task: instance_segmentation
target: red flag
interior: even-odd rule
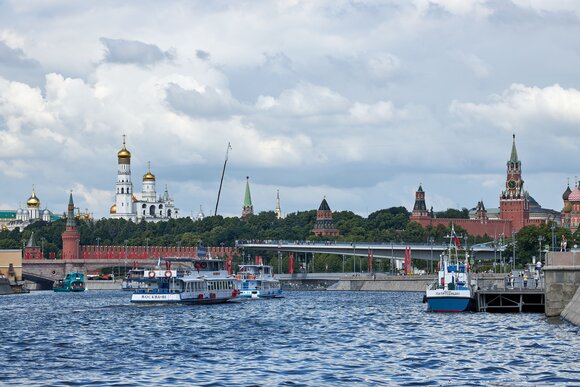
[[[456,234],[454,230],[454,227],[452,227],[452,237],[457,247],[457,248],[461,248],[459,239]]]

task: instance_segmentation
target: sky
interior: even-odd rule
[[[146,1],[0,0],[0,209],[14,209],[25,205],[33,186],[43,208],[64,213],[71,189],[78,207],[105,218],[114,200],[118,153],[125,133],[131,160],[134,191],[138,193],[149,161],[160,195],[166,187],[183,216],[197,215],[201,205],[206,215],[213,214],[228,142],[231,146],[218,212],[221,216],[241,215],[246,176],[250,177],[254,212],[273,211],[279,189],[283,213],[316,209],[325,196],[333,212],[347,210],[365,216],[377,210],[400,205],[412,209],[416,189],[423,184],[427,205],[437,211],[449,208],[473,208],[480,199],[487,208],[498,207],[514,133],[526,189],[544,207],[560,210],[568,177],[572,188],[580,169],[580,2],[571,0],[426,0]]]

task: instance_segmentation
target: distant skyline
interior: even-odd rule
[[[422,182],[428,206],[439,212],[451,208],[473,208],[481,199],[488,208],[498,207],[514,133],[526,189],[544,207],[560,211],[568,177],[572,187],[580,165],[580,3],[563,0],[460,1],[452,0],[374,1],[138,1],[0,1],[0,210],[24,206],[34,186],[43,208],[64,213],[70,189],[80,210],[87,208],[98,218],[107,216],[114,199],[118,151],[125,133],[132,156],[133,191],[141,193],[141,180],[150,160],[159,195],[167,185],[182,216],[197,215],[201,204],[207,216],[214,211],[227,144],[232,143],[219,206],[221,216],[241,216],[246,179],[249,175],[254,212],[274,211],[278,189],[283,213],[316,209],[325,195],[332,211],[350,210],[363,216],[378,210],[400,205],[412,210],[415,191]]]

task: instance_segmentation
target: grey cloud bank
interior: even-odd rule
[[[365,215],[378,209],[399,205],[412,206],[414,191],[422,181],[429,207],[472,207],[481,199],[487,207],[497,207],[511,145],[511,133],[515,133],[527,189],[542,206],[559,210],[567,177],[578,175],[580,132],[579,22],[580,5],[547,1],[412,1],[232,2],[85,2],[81,3],[3,2],[0,14],[0,209],[13,209],[28,199],[33,183],[44,207],[64,212],[68,189],[74,189],[79,206],[94,212],[97,217],[106,216],[113,199],[117,152],[124,133],[133,156],[133,183],[138,192],[149,160],[161,191],[166,184],[183,214],[197,213],[200,203],[208,213],[214,206],[227,142],[233,143],[220,206],[223,215],[240,215],[246,174],[250,176],[255,211],[274,209],[276,189],[280,189],[284,213],[316,208],[325,194],[333,210],[350,210]]]

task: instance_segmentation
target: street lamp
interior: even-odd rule
[[[43,259],[45,258],[44,255],[44,250],[43,245],[44,247],[44,242],[45,238],[43,237],[41,237],[41,254]]]
[[[100,250],[99,246],[101,238],[99,237],[96,238],[97,244],[97,258],[100,258],[101,254],[100,255]]]
[[[353,243],[353,273],[356,273],[356,245]]]
[[[429,237],[430,249],[430,271],[432,274],[433,270],[433,247],[434,239],[433,237]]]
[[[149,242],[149,238],[145,238],[146,242],[146,258],[149,258],[149,248],[148,250]]]
[[[551,227],[552,233],[552,251],[556,252],[556,238],[555,231],[556,227],[555,222],[553,222]]]
[[[512,231],[512,246],[513,250],[512,263],[512,271],[516,270],[515,269],[516,256],[516,252],[515,247],[516,247],[515,236],[515,231]]]
[[[125,245],[125,258],[124,262],[125,266],[124,274],[126,275],[127,271],[127,256],[128,252],[127,249],[127,245],[128,241],[126,240],[124,241]]]
[[[541,246],[543,239],[544,241],[544,237],[541,234],[539,237],[538,235],[539,249],[539,258],[538,258],[541,263],[542,254],[542,250],[541,247],[543,246]]]

